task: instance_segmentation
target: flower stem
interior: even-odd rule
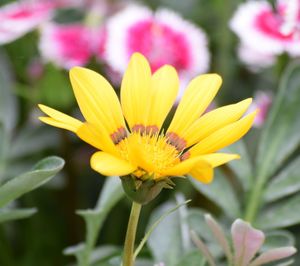
[[[257,212],[260,206],[261,200],[262,195],[265,182],[265,179],[263,178],[258,178],[256,183],[254,185],[250,193],[250,199],[249,197],[247,208],[246,206],[245,220],[251,223],[255,220]]]
[[[140,213],[142,205],[133,201],[130,215],[127,229],[124,247],[123,262],[122,266],[134,266],[134,242],[135,244],[136,231]]]

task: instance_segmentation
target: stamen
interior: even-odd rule
[[[154,135],[158,133],[159,132],[159,128],[155,125],[150,125],[152,126],[147,126],[146,129],[146,134],[150,135]]]
[[[123,127],[121,127],[116,130],[118,131],[116,131],[110,135],[111,138],[115,145],[116,145],[126,138],[127,136],[127,132],[125,128]]]
[[[142,134],[145,132],[146,128],[143,124],[137,124],[132,127],[132,132],[134,132]]]

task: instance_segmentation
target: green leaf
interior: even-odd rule
[[[275,177],[272,180],[268,185],[264,193],[264,200],[267,202],[271,202],[292,194],[298,192],[300,189],[300,157],[298,157],[286,167]]]
[[[33,171],[28,172],[12,179],[8,181],[0,187],[0,208],[12,201],[16,199],[26,193],[42,185],[47,182],[59,172],[63,168],[64,164],[64,160],[58,157],[53,156],[44,159],[37,163]]]
[[[275,229],[279,228],[286,227],[300,223],[300,214],[299,210],[300,202],[300,195],[296,195],[289,198],[281,201],[270,206],[269,208],[263,209],[259,215],[255,225],[261,229]]]
[[[211,253],[213,254],[214,258],[217,258],[223,255],[223,251],[219,245],[216,241],[210,229],[205,221],[205,217],[204,215],[208,212],[198,208],[190,208],[188,211],[188,221],[190,230],[194,231],[199,237],[204,240]]]
[[[57,130],[53,130],[42,126],[38,127],[33,127],[32,124],[21,130],[16,137],[12,146],[9,153],[10,158],[18,158],[30,155],[38,152],[50,147],[56,147],[60,141],[57,141],[58,135]]]
[[[89,261],[99,233],[105,219],[110,211],[116,204],[120,200],[125,196],[121,183],[120,179],[117,177],[108,177],[101,192],[97,203],[95,209],[83,210],[76,211],[77,213],[84,218],[86,225],[86,238],[85,243],[82,243],[76,246],[65,249],[64,254],[68,255],[72,255],[76,256],[79,265],[85,265]]]
[[[91,255],[90,259],[90,263],[92,266],[95,265],[95,266],[99,264],[100,262],[107,261],[111,258],[117,255],[120,255],[122,251],[119,247],[109,245],[106,246],[101,246],[94,249]]]
[[[171,209],[166,212],[153,223],[148,230],[137,248],[136,249],[134,255],[135,259],[137,257],[139,253],[142,249],[144,245],[147,241],[152,233],[157,227],[166,217],[191,201],[192,200],[188,200],[184,202],[176,205],[175,207]],[[184,226],[184,221],[182,221],[182,225]],[[182,228],[181,226],[182,230],[185,230]]]
[[[292,233],[286,230],[274,230],[276,231],[272,231],[268,232],[265,234],[266,238],[262,248],[261,249],[262,252],[276,248],[290,246],[294,246],[295,244],[295,239]]]
[[[0,223],[1,223],[13,220],[21,219],[29,217],[37,212],[37,209],[35,208],[29,208],[25,209],[0,209]]]
[[[175,265],[177,266],[181,266],[183,265],[190,266],[204,266],[206,261],[204,257],[201,255],[200,251],[196,250],[191,252],[190,252],[181,258],[179,262]]]
[[[2,181],[3,183],[4,176],[5,176],[7,160],[7,156],[9,148],[9,138],[7,133],[4,127],[4,125],[1,120],[0,122],[0,185]]]
[[[169,201],[156,208],[152,214],[149,220],[149,225],[155,225],[156,227],[153,231],[148,239],[147,245],[150,249],[153,256],[156,262],[162,262],[166,265],[171,266],[176,265],[181,258],[183,254],[189,250],[191,245],[189,236],[188,219],[188,211],[183,205],[187,203],[178,204],[178,196],[176,201]],[[181,206],[182,207],[176,212],[174,211]],[[180,199],[181,201],[185,199]],[[182,212],[178,211],[183,210]],[[154,224],[157,223],[157,226]]]
[[[171,266],[176,265],[181,258],[184,252],[183,240],[184,236],[182,234],[181,221],[182,217],[180,217],[180,212],[173,212],[161,221],[159,225],[155,229],[150,236],[147,243],[150,249],[152,254],[157,262],[162,262],[166,265]],[[176,207],[176,203],[173,201],[168,201],[157,208],[153,212],[150,218],[149,224],[153,224],[162,216],[171,209]]]
[[[11,70],[10,72],[11,67],[7,57],[2,53],[0,53],[0,121],[2,121],[6,130],[9,132],[14,128],[17,120],[17,102],[12,90],[13,90],[13,80]]]
[[[215,171],[215,177],[212,183],[205,185],[196,180],[191,177],[189,178],[194,187],[200,192],[212,201],[223,210],[228,217],[233,218],[240,217],[240,207],[239,202],[231,185],[224,175],[217,168]]]
[[[244,190],[248,191],[250,187],[252,182],[253,174],[252,164],[245,143],[241,140],[223,149],[224,152],[229,153],[239,154],[242,158],[239,160],[234,160],[228,163],[230,167],[234,172],[238,178],[242,185]]]
[[[280,82],[278,93],[269,114],[260,140],[258,154],[256,162],[258,171],[258,178],[262,178],[264,179],[270,177],[293,152],[299,147],[300,139],[300,118],[299,114],[300,98],[300,67],[299,62],[291,64],[286,70]]]

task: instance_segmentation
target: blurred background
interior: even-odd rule
[[[163,0],[142,1],[92,0],[35,0],[12,1],[0,0],[0,118],[7,134],[1,139],[0,170],[0,179],[2,183],[30,169],[40,159],[49,155],[61,156],[66,162],[63,170],[47,184],[12,203],[16,207],[36,207],[39,211],[30,218],[0,224],[0,265],[40,266],[67,265],[74,263],[73,257],[63,255],[63,250],[84,240],[86,227],[83,218],[75,214],[76,210],[94,208],[106,178],[91,170],[88,159],[95,150],[79,140],[71,133],[42,124],[38,119],[41,114],[36,105],[42,103],[80,119],[80,112],[77,106],[68,77],[68,70],[75,65],[85,66],[99,72],[109,80],[118,94],[121,79],[130,55],[136,51],[143,53],[149,60],[153,71],[164,64],[172,64],[178,71],[181,82],[181,96],[188,81],[201,73],[216,72],[223,77],[223,85],[210,108],[236,102],[249,97],[254,97],[253,109],[257,107],[261,110],[253,128],[245,140],[250,164],[255,161],[260,135],[280,82],[286,68],[290,63],[296,62],[300,54],[299,1],[253,1],[256,5],[243,7],[247,1],[235,0],[187,0],[183,1]],[[139,228],[138,239],[143,235],[153,210],[173,198],[176,193],[182,193],[183,197],[192,200],[189,206],[206,210],[228,223],[234,221],[225,217],[223,209],[208,196],[186,180],[178,179],[174,190],[165,190],[153,201],[144,207]],[[124,239],[131,202],[123,197],[108,215],[100,232],[97,245],[111,245],[122,246]],[[286,224],[289,228],[286,234],[295,240],[299,234],[300,217]],[[289,154],[296,158],[299,153],[299,143],[295,142]],[[295,187],[299,186],[300,180],[294,169]],[[299,212],[299,205],[294,204],[293,212]],[[146,247],[144,257],[152,257]],[[289,118],[281,118],[290,123],[294,122]],[[240,208],[246,206],[246,198]],[[293,117],[300,115],[294,110]]]

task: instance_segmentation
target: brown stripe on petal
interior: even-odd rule
[[[146,129],[146,134],[150,135],[154,135],[158,133],[159,132],[159,128],[155,125],[150,125],[152,126],[147,126]]]
[[[183,153],[180,157],[180,161],[182,161],[187,160],[190,156],[190,152],[186,151],[188,152]]]
[[[143,124],[137,124],[132,127],[132,132],[134,132],[142,134],[145,132],[146,128]]]
[[[127,132],[125,128],[123,127],[121,127],[116,130],[118,131],[116,131],[110,135],[110,136],[112,140],[115,145],[119,143],[124,139],[127,137]]]
[[[183,151],[186,147],[187,143],[184,139],[179,137],[176,133],[172,132],[170,132],[166,134],[167,138],[168,138],[167,142],[171,145],[175,147],[179,152]]]

